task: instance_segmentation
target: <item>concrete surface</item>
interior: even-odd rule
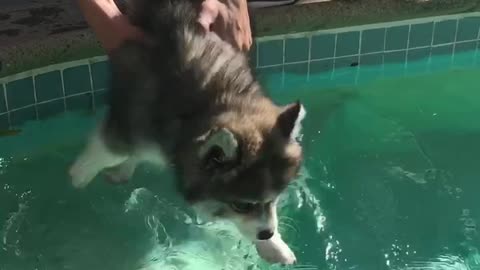
[[[50,64],[104,54],[101,48],[82,17],[73,0],[0,0],[0,77],[26,70]],[[257,36],[271,35],[324,29],[413,18],[474,11],[479,10],[480,0],[334,0],[330,1],[320,0],[301,0],[299,5],[259,9],[251,11],[254,23],[254,30]]]

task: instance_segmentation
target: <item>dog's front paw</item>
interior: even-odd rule
[[[133,175],[135,170],[136,164],[134,161],[130,160],[127,161],[114,167],[109,168],[104,170],[104,174],[107,181],[113,184],[123,184],[128,182]]]
[[[125,177],[122,175],[114,171],[105,171],[104,174],[105,179],[108,183],[115,184],[124,184],[128,182],[129,180],[129,178]]]
[[[74,188],[80,189],[84,188],[91,182],[92,178],[88,173],[86,173],[84,169],[78,164],[80,163],[74,163],[70,168],[68,172],[71,179],[72,184]]]
[[[263,241],[258,241],[255,243],[258,254],[266,261],[273,264],[277,263],[285,265],[291,265],[296,263],[296,258],[294,253],[282,239],[279,233],[276,233],[271,239]]]

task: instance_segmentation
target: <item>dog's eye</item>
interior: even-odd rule
[[[212,169],[217,168],[225,163],[225,155],[223,151],[220,147],[216,146],[214,146],[208,153],[205,157],[204,162],[206,168],[208,169]]]
[[[225,159],[225,155],[223,151],[220,147],[216,146],[214,148],[213,146],[209,153],[208,158],[213,161],[217,163],[222,163]]]
[[[255,209],[256,204],[252,203],[240,202],[234,202],[230,204],[230,207],[235,211],[239,213],[246,213],[250,212]]]

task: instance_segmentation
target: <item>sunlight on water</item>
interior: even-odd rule
[[[7,218],[3,227],[2,232],[3,232],[2,239],[3,248],[5,251],[10,250],[14,250],[14,252],[18,257],[21,253],[21,249],[20,251],[19,243],[21,235],[17,234],[20,227],[24,221],[25,217],[25,213],[29,206],[25,203],[19,203],[17,211],[10,214]]]
[[[150,213],[146,213],[145,221],[146,227],[150,229],[152,233],[153,243],[152,250],[139,261],[140,269],[183,269],[187,270],[194,269],[245,269],[246,266],[253,265],[258,258],[253,258],[249,259],[249,253],[250,249],[248,245],[244,245],[237,239],[241,239],[240,235],[234,232],[233,228],[227,224],[221,223],[209,224],[201,225],[195,224],[200,231],[188,240],[174,245],[171,237],[159,218],[155,216],[158,212],[163,212],[170,206],[164,202],[155,197],[153,193],[144,188],[138,188],[133,191],[125,204],[125,211],[142,211],[146,208],[152,207],[156,209]],[[186,219],[182,221],[186,224],[191,224],[193,219],[179,209],[172,209],[170,214],[181,215]],[[218,238],[222,240],[217,243]]]
[[[248,255],[253,252],[250,245],[242,243],[241,237],[229,223],[220,223],[201,224],[177,207],[159,199],[151,192],[144,188],[136,188],[131,194],[125,205],[125,212],[140,211],[144,212],[146,226],[152,233],[152,249],[144,258],[139,261],[140,269],[183,269],[187,270],[192,269],[245,269],[245,267],[252,267],[259,258]],[[157,217],[158,213],[178,216],[182,216],[184,224],[193,225],[197,230],[188,240],[173,245],[172,237],[164,226],[161,221],[161,217]],[[144,209],[150,209],[146,213]]]
[[[169,204],[168,201],[161,200],[146,188],[136,188],[125,202],[125,213],[140,211],[145,215],[146,227],[152,231],[152,250],[139,261],[140,269],[144,270],[171,269],[197,270],[206,269],[229,269],[234,270],[277,269],[281,266],[273,266],[269,267],[261,261],[252,245],[242,237],[231,223],[226,222],[204,223],[184,212],[179,208]],[[306,181],[309,177],[307,170],[303,168],[300,177],[295,184],[291,186],[280,206],[281,211],[279,216],[280,222],[280,232],[299,234],[298,225],[288,217],[288,212],[285,208],[289,205],[295,205],[297,209],[308,205],[313,211],[314,216],[317,220],[317,232],[323,230],[325,219],[322,213],[319,201],[306,185]],[[173,238],[162,223],[158,213],[183,217],[183,223],[192,226],[191,234],[187,241],[173,244]],[[329,248],[326,255],[330,261],[335,259],[336,248]],[[293,269],[299,269],[308,270],[317,268],[311,265],[296,265]]]
[[[436,260],[421,262],[423,261],[415,261],[401,269],[410,270],[471,270],[475,268],[470,268],[466,263],[465,260],[458,256],[450,255],[442,255],[435,259]]]
[[[293,183],[291,188],[290,193],[295,195],[282,200],[283,204],[294,204],[299,209],[305,206],[311,209],[313,216],[316,221],[317,232],[319,233],[324,230],[324,227],[326,219],[324,215],[320,205],[320,201],[314,194],[308,186],[307,181],[312,181],[313,179],[306,168],[302,167],[299,178]]]

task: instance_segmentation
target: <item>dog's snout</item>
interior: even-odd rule
[[[262,230],[264,231],[260,231],[257,235],[258,240],[267,240],[271,238],[274,234],[274,232],[270,230]]]

